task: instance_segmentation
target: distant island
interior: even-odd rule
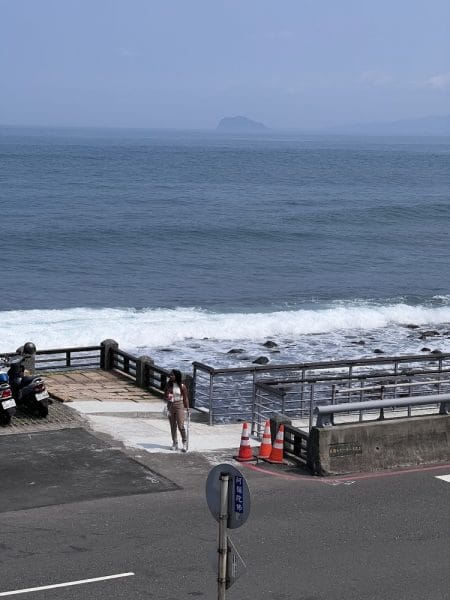
[[[246,117],[242,116],[236,116],[234,117],[226,117],[221,120],[218,125],[216,129],[217,131],[228,132],[259,132],[266,131],[268,128],[263,124],[259,122],[254,121]]]

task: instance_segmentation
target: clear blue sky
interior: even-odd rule
[[[214,127],[223,116],[245,115],[274,128],[302,128],[450,114],[450,0],[0,0],[0,124],[208,128]]]

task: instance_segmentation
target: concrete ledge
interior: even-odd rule
[[[314,426],[310,433],[308,452],[308,466],[317,475],[339,475],[357,472],[370,472],[385,469],[407,466],[441,463],[448,462],[450,458],[449,445],[450,415],[433,415],[426,416],[350,424],[319,428]]]

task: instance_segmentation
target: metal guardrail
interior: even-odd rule
[[[209,413],[210,424],[241,419],[247,419],[258,422],[253,429],[261,427],[270,411],[255,416],[262,398],[267,397],[263,401],[266,405],[272,403],[272,414],[283,413],[289,416],[309,419],[310,428],[313,424],[313,410],[316,405],[332,403],[331,385],[339,383],[350,387],[371,381],[400,382],[403,378],[412,381],[440,376],[450,373],[450,353],[442,354],[414,355],[306,363],[270,365],[217,369],[198,362],[193,362],[196,407]],[[277,389],[282,390],[282,394],[268,391]],[[262,390],[264,385],[271,386]]]
[[[253,402],[253,391],[255,380],[253,372],[242,369],[217,369],[193,362],[194,369],[193,373],[195,402],[195,407],[208,413],[210,425],[223,422],[237,421],[248,418],[251,413]]]
[[[436,379],[431,378],[425,381],[407,382],[391,384],[385,384],[353,388],[337,389],[333,385],[331,405],[337,404],[337,399],[338,395],[343,395],[348,396],[347,403],[352,402],[352,395],[357,395],[360,401],[383,400],[391,398],[408,397],[414,396],[414,391],[419,390],[419,394],[425,388],[426,391],[434,388],[438,395],[442,395],[446,391],[450,391],[450,379],[444,380],[439,377]],[[411,404],[407,411],[407,416],[411,416]],[[360,414],[360,420],[362,420],[362,414]],[[397,407],[393,407],[394,412]]]
[[[338,413],[352,413],[359,412],[361,421],[363,411],[369,411],[380,410],[377,421],[385,418],[384,410],[388,408],[394,408],[405,407],[410,408],[414,406],[427,406],[439,404],[439,414],[450,414],[450,393],[448,394],[442,394],[419,396],[415,396],[404,398],[394,398],[386,400],[381,400],[357,402],[349,402],[325,406],[319,406],[314,409],[314,414],[317,415],[316,427],[334,426],[334,415]]]
[[[363,380],[360,381],[360,387],[346,388],[339,389],[336,385],[332,385],[332,404],[336,403],[337,394],[349,395],[349,401],[352,394],[358,395],[361,401],[369,399],[373,396],[380,396],[380,399],[385,399],[386,395],[393,391],[393,397],[402,396],[413,396],[414,388],[428,386],[426,387],[434,386],[438,394],[442,393],[442,389],[450,387],[450,379],[441,379],[441,374],[436,378],[435,374],[424,381],[412,381],[393,383],[385,383],[369,386],[363,386]],[[401,388],[408,388],[404,390]],[[396,393],[400,390],[399,394]]]
[[[338,377],[330,377],[321,379],[309,378],[302,380],[274,380],[257,381],[255,385],[255,401],[252,413],[252,432],[258,435],[266,419],[273,414],[283,414],[291,419],[307,420],[311,429],[314,421],[313,411],[316,406],[336,404],[339,396],[345,395],[349,397],[346,402],[353,400],[355,396],[361,401],[411,396],[418,393],[425,394],[443,393],[450,392],[450,379],[444,378],[444,374],[449,371],[429,371],[422,370],[410,370],[408,378],[403,375],[393,376],[382,376],[378,373],[359,377],[349,380]]]
[[[331,404],[337,400],[331,386],[339,384],[349,390],[364,387],[369,394],[367,383],[371,380],[379,386],[382,379],[386,391],[391,383],[398,384],[406,377],[408,385],[437,386],[438,393],[450,392],[450,383],[443,376],[450,373],[450,353],[435,355],[413,355],[332,361],[226,368],[217,369],[198,362],[193,363],[193,377],[185,372],[185,382],[188,386],[191,406],[208,413],[210,424],[251,419],[253,433],[260,431],[267,418],[274,414],[283,414],[291,418],[308,418],[310,427],[313,423],[313,410],[318,405]],[[114,369],[133,379],[139,387],[158,392],[163,392],[170,372],[154,364],[151,358],[146,356],[136,357],[120,349],[114,340],[105,340],[99,346],[73,347],[37,351],[35,365],[37,371],[100,368],[107,370]],[[5,357],[13,356],[17,353],[4,353]]]
[[[251,433],[259,439],[262,438],[265,422],[275,416],[288,416],[285,400],[286,395],[283,389],[273,388],[263,382],[255,382],[255,396],[252,408]],[[273,398],[276,397],[276,405],[274,408]]]

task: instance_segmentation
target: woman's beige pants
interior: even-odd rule
[[[181,435],[182,443],[186,443],[186,432],[184,424],[185,418],[185,411],[184,406],[182,401],[178,402],[168,403],[169,412],[170,414],[169,419],[172,439],[174,444],[177,444],[177,429],[179,430]]]

